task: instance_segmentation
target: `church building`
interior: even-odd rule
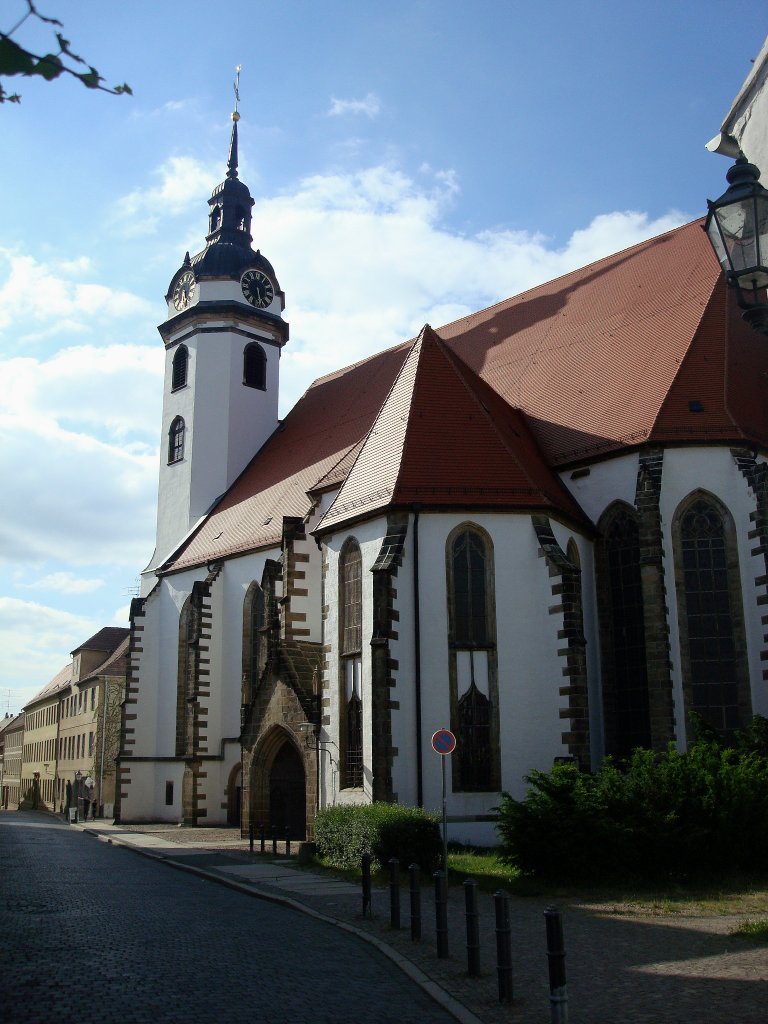
[[[458,740],[449,760],[447,809],[452,839],[493,844],[493,821],[502,790],[522,797],[527,773],[566,757],[589,771],[607,754],[622,758],[635,747],[686,746],[694,711],[728,737],[768,706],[768,344],[744,323],[698,220],[442,327],[423,326],[417,337],[315,381],[283,421],[278,419],[280,355],[289,338],[278,271],[253,244],[252,197],[238,175],[238,122],[235,114],[226,178],[210,196],[205,247],[183,261],[167,288],[167,318],[159,328],[166,354],[156,548],[131,609],[131,638],[117,801],[118,819],[273,826],[297,839],[312,836],[316,809],[344,802],[393,801],[437,810],[441,802],[441,757],[430,744],[436,730],[450,728]]]

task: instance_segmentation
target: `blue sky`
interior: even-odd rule
[[[90,92],[74,81],[11,80],[5,84],[23,94],[21,105],[0,105],[2,224],[0,231],[0,464],[3,482],[0,540],[0,713],[19,710],[67,661],[71,650],[104,625],[126,625],[131,591],[153,548],[163,361],[157,325],[164,315],[163,295],[186,250],[202,248],[209,194],[225,173],[234,66],[241,63],[241,174],[254,196],[254,242],[273,263],[286,296],[292,338],[281,362],[282,409],[286,412],[315,377],[406,338],[428,320],[434,327],[695,217],[724,189],[727,161],[706,151],[766,36],[765,3],[749,0],[676,2],[552,2],[537,7],[515,0],[391,0],[250,2],[39,0],[41,12],[63,20],[65,37],[112,84],[130,82],[133,98]],[[49,49],[50,30],[26,23],[15,36],[24,45]],[[26,7],[20,0],[5,0],[0,26],[6,32]]]

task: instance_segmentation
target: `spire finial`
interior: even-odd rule
[[[235,77],[233,85],[235,100],[234,109],[230,116],[233,124],[228,164],[227,178],[238,178],[238,143],[237,124],[240,118],[238,107],[240,99],[239,88],[241,65],[237,64],[235,71]]]

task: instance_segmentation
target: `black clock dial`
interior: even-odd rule
[[[248,302],[259,308],[267,308],[274,298],[274,286],[268,277],[260,271],[248,270],[241,279],[241,286],[244,296]]]
[[[190,271],[186,271],[178,280],[173,290],[173,304],[177,310],[183,310],[189,305],[193,298],[196,285],[194,274]]]

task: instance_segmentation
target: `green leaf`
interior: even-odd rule
[[[86,87],[94,89],[98,88],[99,84],[102,80],[95,68],[91,68],[89,73],[78,74],[77,76]]]
[[[45,80],[50,81],[60,76],[64,68],[62,61],[56,54],[47,54],[38,61],[33,67],[29,74],[37,74],[43,77]]]
[[[31,73],[34,66],[34,59],[30,53],[20,47],[6,36],[0,36],[0,74],[10,76],[20,74],[26,75]]]
[[[114,90],[116,94],[127,94],[132,96],[133,94],[131,87],[126,83],[122,83],[124,84],[116,86]]]

